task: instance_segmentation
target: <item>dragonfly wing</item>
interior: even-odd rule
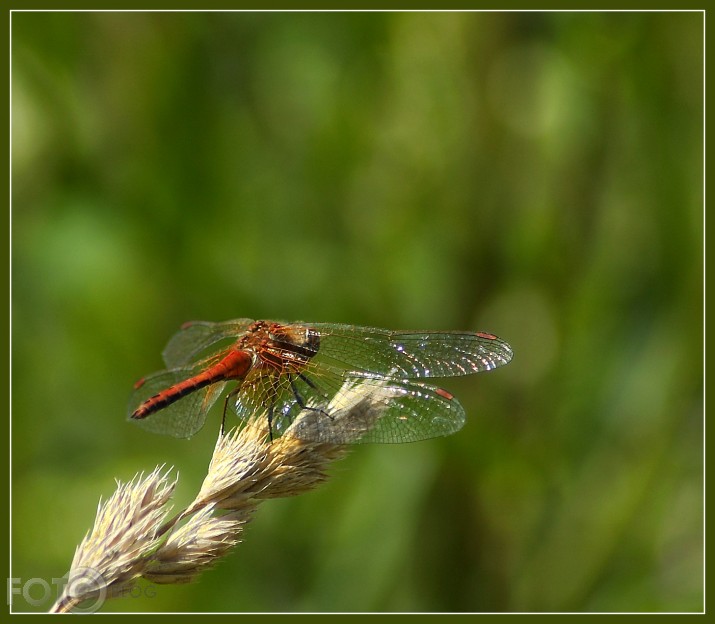
[[[207,412],[221,395],[226,382],[220,382],[205,387],[189,394],[164,408],[142,419],[130,419],[144,429],[152,432],[182,438],[189,438],[202,428],[205,421]],[[142,402],[193,375],[195,371],[191,369],[180,370],[164,371],[149,376],[138,384],[131,396],[128,407],[128,414],[131,415]]]
[[[393,331],[357,326],[318,323],[309,325],[320,333],[320,347],[315,360],[346,369],[393,376],[405,379],[416,378],[459,376],[490,370],[508,363],[512,357],[512,349],[506,342],[491,334],[479,332],[433,332]]]
[[[395,379],[356,377],[348,380],[324,410],[303,413],[294,425],[295,436],[315,441],[336,444],[367,443],[407,443],[451,434],[462,428],[466,419],[464,409],[454,397],[442,389],[424,384]]]
[[[413,442],[438,437],[450,435],[460,430],[466,422],[466,415],[462,406],[455,397],[443,389],[423,383],[393,380],[383,386],[382,380],[365,379],[359,389],[367,392],[369,400],[374,401],[377,419],[374,425],[358,441],[362,443],[398,443]]]
[[[295,436],[306,440],[336,444],[363,443],[403,443],[447,435],[458,431],[465,423],[465,413],[458,401],[447,392],[432,386],[395,378],[362,375],[310,364],[298,374],[280,376],[267,374],[247,379],[237,397],[234,407],[241,418],[248,419],[257,414],[272,412],[271,432],[274,438],[290,429]]]
[[[171,369],[184,366],[194,361],[205,351],[217,343],[230,339],[234,341],[238,339],[254,321],[250,319],[238,319],[219,323],[206,322],[200,321],[185,323],[180,330],[170,340],[163,352],[163,358],[168,368]]]

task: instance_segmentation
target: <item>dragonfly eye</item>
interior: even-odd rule
[[[309,327],[306,331],[307,340],[306,338],[306,347],[315,354],[317,353],[320,347],[320,335],[318,331]]]

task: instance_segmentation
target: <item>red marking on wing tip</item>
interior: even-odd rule
[[[182,324],[180,328],[181,330],[185,330],[197,322],[195,321],[187,321]]]
[[[445,390],[441,388],[436,388],[435,391],[437,394],[448,400],[453,400],[454,396],[452,394]]]
[[[140,388],[144,385],[145,381],[145,378],[142,378],[140,379],[134,383],[134,386],[133,386],[135,390]]]
[[[476,332],[476,335],[482,338],[490,340],[495,340],[499,338],[497,336],[490,333],[482,332]]]

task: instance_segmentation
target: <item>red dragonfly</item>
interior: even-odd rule
[[[451,434],[460,429],[465,421],[465,413],[459,402],[446,390],[417,381],[422,378],[459,376],[491,370],[508,363],[512,357],[512,349],[506,342],[491,334],[482,332],[396,331],[340,324],[310,323],[288,323],[240,319],[219,323],[187,322],[170,341],[162,354],[168,368],[138,381],[129,405],[129,416],[148,430],[181,438],[189,438],[202,427],[208,411],[231,381],[238,384],[225,396],[224,417],[228,405],[245,421],[267,409],[270,437],[283,433],[301,411],[309,409],[318,420],[321,442],[408,442]],[[355,440],[330,414],[335,399],[350,380],[374,391],[389,389],[383,395],[379,419],[359,440]]]

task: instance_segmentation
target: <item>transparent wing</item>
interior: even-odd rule
[[[513,355],[511,347],[504,341],[491,334],[479,332],[433,332],[393,331],[357,326],[319,323],[309,325],[320,333],[320,344],[317,359],[335,367],[393,376],[405,379],[416,378],[459,376],[491,370],[508,363]]]
[[[421,383],[393,379],[385,383],[386,379],[370,378],[356,378],[347,380],[325,410],[303,411],[293,423],[292,434],[299,438],[336,444],[363,443],[407,443],[452,434],[462,428],[466,419],[464,410],[458,400],[443,389]]]
[[[256,414],[268,410],[271,415],[271,432],[274,438],[284,433],[295,421],[297,417],[306,418],[306,423],[294,425],[294,435],[317,442],[344,444],[363,442],[384,443],[400,443],[416,441],[454,433],[462,427],[465,421],[465,413],[458,401],[444,390],[424,384],[388,377],[362,375],[309,363],[299,373],[276,375],[264,370],[248,377],[243,384],[233,407],[241,419],[249,419]],[[367,413],[357,404],[363,400],[368,401],[373,408],[367,412],[377,416],[370,422],[365,422],[361,414]]]
[[[200,355],[214,345],[225,340],[236,341],[254,321],[250,319],[237,319],[229,321],[217,323],[198,321],[185,323],[180,330],[170,340],[162,354],[168,368],[172,369],[184,366],[198,359]]]
[[[143,419],[136,420],[129,418],[144,429],[155,433],[173,436],[179,438],[190,438],[203,426],[207,413],[211,407],[221,395],[225,386],[225,382],[219,382],[186,395],[179,400]],[[162,371],[149,376],[139,383],[131,395],[128,407],[128,415],[132,414],[140,404],[146,400],[195,374],[195,369],[187,368],[168,371]]]

